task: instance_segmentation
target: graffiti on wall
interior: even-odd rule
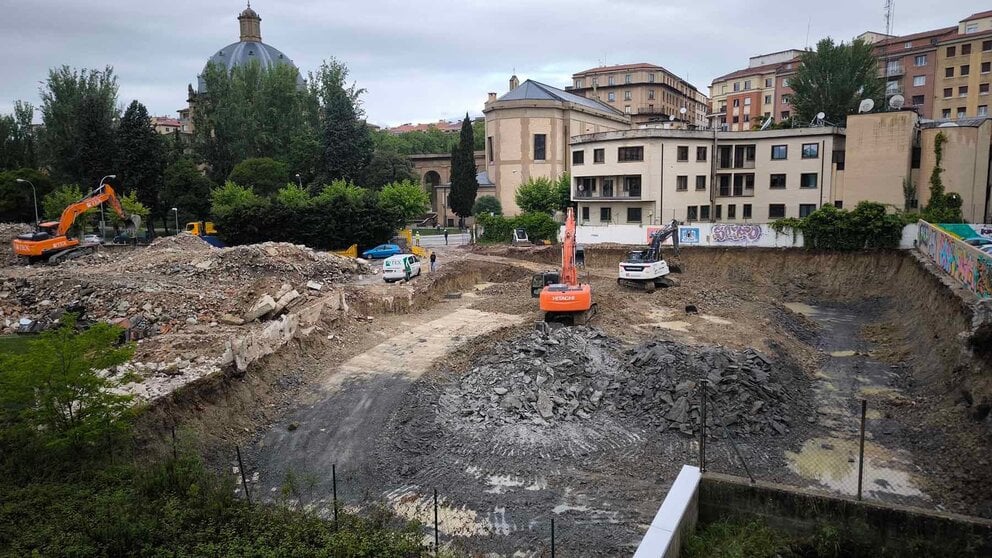
[[[964,285],[977,295],[984,298],[992,297],[992,256],[983,253],[977,248],[970,246],[932,225],[921,221],[919,225],[918,238],[918,249],[949,275]]]
[[[712,240],[719,243],[741,243],[756,242],[762,238],[762,226],[753,224],[717,224],[712,227]]]
[[[700,240],[700,231],[698,227],[683,227],[679,227],[679,242],[687,244],[697,244]]]

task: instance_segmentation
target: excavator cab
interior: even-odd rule
[[[546,271],[548,272],[537,273],[532,277],[531,286],[531,294],[532,298],[539,298],[542,290],[549,285],[560,283],[560,273],[557,271]]]

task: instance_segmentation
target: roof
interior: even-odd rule
[[[989,11],[979,12],[971,15],[960,21],[966,21],[974,19],[984,18],[988,17],[992,17],[992,10],[987,10]]]
[[[612,115],[624,115],[620,111],[598,100],[584,97],[544,84],[528,79],[511,91],[498,98],[497,101],[542,100],[549,100],[576,104],[595,111],[602,112]]]
[[[461,130],[461,121],[453,122],[449,122],[441,120],[435,123],[421,124],[415,124],[407,123],[386,129],[389,132],[395,134],[417,131],[427,131],[432,128],[436,128],[444,132],[456,132]]]
[[[157,126],[172,126],[177,127],[181,126],[181,122],[177,119],[169,117],[161,116],[152,117],[153,124]]]
[[[287,64],[295,69],[296,67],[292,60],[276,48],[261,42],[249,41],[240,41],[228,45],[221,49],[208,60],[207,65],[212,63],[222,66],[229,72],[235,67],[244,65],[253,60],[258,61],[263,68],[267,68],[282,64]],[[205,83],[201,76],[198,80],[198,91],[205,92]],[[301,87],[303,83],[303,77],[298,75],[297,81]]]
[[[662,67],[657,65],[646,63],[636,63],[632,64],[624,64],[609,66],[602,66],[586,70],[573,74],[573,77],[594,73],[598,73],[633,70],[643,69],[650,70],[666,70]]]
[[[495,185],[490,178],[486,170],[477,173],[476,178],[477,182],[480,187],[495,186]]]
[[[944,119],[920,122],[920,127],[925,129],[930,128],[979,127],[991,119],[988,117],[972,117],[970,118],[963,118],[954,120]]]
[[[785,62],[780,62],[738,70],[722,76],[713,79],[712,83],[740,77],[770,73],[774,72],[781,66],[798,61],[798,57]]]
[[[897,36],[879,41],[873,45],[876,48],[893,44],[901,44],[910,41],[929,37],[945,35],[949,33],[956,32],[958,26],[953,26],[920,32],[908,35]]]

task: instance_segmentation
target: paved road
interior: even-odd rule
[[[426,235],[421,237],[420,245],[426,247],[445,246],[445,240],[443,235]],[[466,233],[462,233],[458,234],[449,234],[448,241],[448,245],[452,246],[459,245],[466,245],[470,243],[470,234]],[[414,241],[416,242],[416,237],[414,237]]]

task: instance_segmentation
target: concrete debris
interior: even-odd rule
[[[500,344],[446,390],[446,399],[460,405],[460,414],[470,421],[497,425],[523,421],[544,425],[573,421],[595,420],[600,413],[631,420],[656,430],[674,430],[690,436],[698,434],[700,419],[700,382],[705,379],[709,396],[707,422],[712,435],[724,436],[724,428],[739,435],[786,434],[797,419],[796,396],[775,379],[778,373],[769,358],[752,348],[739,352],[718,346],[694,346],[668,341],[652,341],[627,350],[595,328],[572,327],[555,329],[546,334],[536,331]]]
[[[31,232],[32,228],[30,225],[21,223],[0,223],[0,265],[13,265],[17,263],[17,258],[13,252],[13,249],[11,244],[15,237],[20,234]]]
[[[276,307],[276,301],[272,296],[265,294],[247,311],[244,317],[244,321],[254,321],[272,312]]]

